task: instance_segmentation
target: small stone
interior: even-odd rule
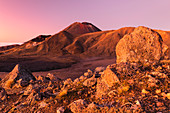
[[[96,84],[97,80],[98,79],[91,77],[93,78],[90,78],[84,81],[83,84],[85,86],[90,87]]]
[[[142,89],[142,93],[147,94],[150,92],[148,91],[147,91],[144,89]]]
[[[117,91],[115,90],[113,90],[109,92],[108,95],[110,97],[114,97],[117,93]]]
[[[45,102],[43,100],[40,104],[39,102],[39,108],[42,108],[47,106],[49,105]]]
[[[77,94],[80,95],[82,94],[82,91],[78,91]]]
[[[101,72],[105,70],[107,68],[103,67],[96,67],[95,70],[95,72]]]
[[[72,83],[72,82],[71,78],[69,78],[64,81],[64,85],[67,85]]]
[[[53,74],[52,73],[48,73],[46,77],[46,78],[50,78],[48,79],[56,81],[62,80],[61,79],[57,77]]]
[[[64,113],[65,109],[63,105],[61,108],[60,106],[57,110],[57,113]]]
[[[170,93],[167,93],[166,96],[169,100],[170,98]]]
[[[80,79],[78,78],[76,78],[73,83],[75,86],[79,81],[80,83]]]
[[[87,77],[82,75],[82,76],[79,77],[79,78],[81,81],[87,79]]]
[[[156,89],[155,93],[157,94],[161,93],[161,89]]]
[[[81,113],[83,110],[83,108],[84,110],[87,104],[87,103],[84,99],[80,99],[78,100],[77,100],[73,102],[70,104],[68,105],[70,106],[68,106],[73,113]]]
[[[7,94],[4,88],[0,87],[0,100],[5,100],[7,98]]]
[[[157,102],[156,105],[159,107],[163,106],[165,104],[161,102]]]

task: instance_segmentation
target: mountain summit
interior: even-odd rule
[[[64,31],[66,31],[74,36],[77,36],[82,34],[94,32],[101,31],[101,30],[92,24],[87,22],[81,22],[83,23],[77,22],[76,22],[72,24],[71,25],[64,29]]]

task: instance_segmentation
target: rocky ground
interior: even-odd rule
[[[78,78],[74,80],[69,79],[61,80],[49,73],[46,77],[39,76],[35,80],[31,79],[27,82],[23,79],[12,78],[11,74],[20,73],[25,73],[25,69],[21,66],[16,67],[11,73],[9,78],[14,81],[9,83],[1,81],[1,86],[5,87],[0,89],[0,100],[1,98],[0,108],[1,112],[27,113],[46,113],[50,112],[53,113],[74,112],[72,113],[81,112],[92,112],[132,112],[159,112],[168,113],[170,106],[170,86],[169,88],[170,80],[170,63],[167,61],[160,63],[147,63],[144,65],[140,63],[123,63],[110,65],[106,67],[98,67],[93,71],[89,70],[83,75]],[[21,78],[22,78],[22,74],[18,74]],[[29,77],[30,75],[26,76]]]
[[[168,47],[163,42],[161,37],[154,31],[148,28],[144,27],[138,27],[132,33],[125,36],[119,41],[116,47],[117,63],[115,63],[106,67],[98,67],[94,70],[89,69],[81,76],[73,80],[70,78],[63,80],[54,75],[50,73],[46,74],[46,76],[42,76],[40,75],[35,77],[30,71],[19,64],[15,66],[15,68],[0,81],[0,112],[5,113],[75,113],[136,113],[170,113],[170,62],[167,55],[168,51]]]

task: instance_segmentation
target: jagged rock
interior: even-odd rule
[[[89,87],[90,87],[96,84],[97,80],[98,79],[92,77],[88,79],[83,82],[83,85]]]
[[[64,113],[65,111],[65,109],[63,105],[62,107],[61,107],[57,109],[57,113]]]
[[[48,73],[46,77],[46,78],[50,78],[48,79],[56,81],[62,80],[54,75],[55,74]]]
[[[80,99],[78,100],[77,100],[73,102],[70,104],[68,105],[70,106],[68,106],[73,113],[82,113],[83,109],[85,109],[85,108],[87,104],[87,103],[84,99]]]
[[[28,70],[24,68],[19,64],[17,64],[13,70],[2,80],[2,86],[5,88],[11,88],[15,85],[14,84],[18,82],[20,86],[24,86],[28,85],[30,80],[34,80],[35,81],[36,79],[29,70]]]
[[[168,46],[164,44],[160,35],[156,32],[146,27],[141,26],[139,27],[138,27],[130,34],[125,35],[118,43],[116,47],[117,63],[124,62],[143,62],[141,63],[150,62],[159,61],[160,59],[164,59],[168,58],[164,55],[167,55]]]
[[[2,100],[6,99],[7,95],[7,94],[4,88],[0,87],[0,100]]]
[[[95,70],[95,72],[101,72],[105,70],[107,68],[103,67],[96,67]]]
[[[87,79],[87,77],[82,75],[81,77],[80,75],[79,79],[82,81],[86,79]]]
[[[90,77],[94,74],[93,73],[89,68],[88,71],[84,73],[84,76],[86,77]]]
[[[73,83],[75,85],[80,82],[80,79],[78,78],[76,78]]]
[[[49,105],[45,102],[43,100],[40,104],[39,102],[39,108],[42,108],[47,106]]]
[[[115,73],[109,68],[107,68],[104,72],[104,74],[102,76],[102,81],[104,81],[108,87],[112,87],[114,83],[120,82],[119,79]]]
[[[88,107],[83,110],[83,113],[114,113],[115,112],[113,108],[111,106],[110,108],[107,106],[99,105],[94,102],[93,102],[89,104]]]
[[[33,86],[31,83],[29,86],[28,85],[24,92],[24,95],[28,95],[32,92]]]
[[[96,95],[96,97],[102,97],[100,96],[105,95],[109,93],[109,88],[113,86],[115,82],[116,83],[119,83],[120,82],[118,77],[117,76],[111,69],[112,68],[107,67],[109,68],[106,68],[106,70],[104,70],[103,74],[100,79],[99,77],[97,80]]]
[[[72,82],[71,78],[69,78],[64,81],[64,85],[67,85],[72,83],[73,81]]]

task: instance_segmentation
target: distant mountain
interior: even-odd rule
[[[43,70],[48,70],[60,68],[67,67],[74,63],[78,62],[77,58],[79,59],[95,57],[99,57],[99,56],[103,57],[107,56],[115,58],[116,56],[115,48],[120,39],[124,37],[127,34],[129,34],[134,31],[135,27],[127,27],[121,28],[117,30],[102,31],[98,28],[92,24],[87,22],[79,23],[81,22],[75,22],[60,32],[53,35],[41,35],[31,40],[26,42],[20,46],[18,46],[8,50],[0,52],[0,61],[3,61],[4,63],[0,63],[0,71],[4,70],[6,69],[3,64],[6,62],[10,63],[11,65],[10,69],[19,62],[24,65],[25,64],[32,70],[30,71],[35,71],[34,67],[36,66],[36,71]],[[170,33],[169,31],[153,30],[155,31],[161,36],[166,45],[170,48],[170,40],[169,42]],[[169,55],[170,57],[170,53],[169,51]]]
[[[101,30],[92,24],[87,22],[81,22],[83,23],[77,22],[76,22],[72,24],[71,25],[64,29],[64,31],[66,31],[72,35],[74,36],[78,36],[86,33],[89,33],[101,31]]]
[[[11,49],[15,47],[21,46],[18,44],[14,44],[12,45],[0,46],[0,51],[3,51]]]

